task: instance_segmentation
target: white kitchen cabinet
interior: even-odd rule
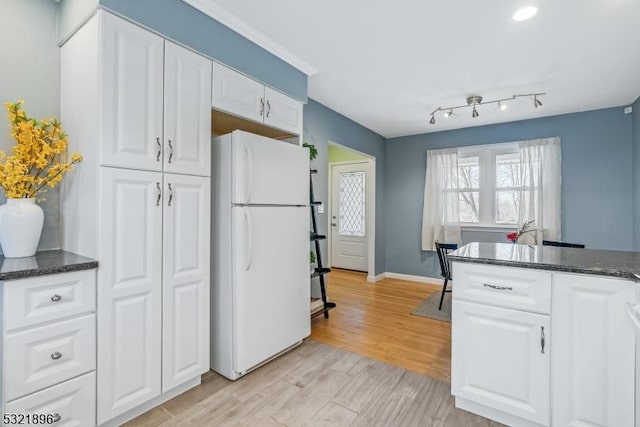
[[[5,399],[9,401],[48,387],[79,375],[95,370],[96,366],[95,337],[95,314],[85,316],[10,334],[5,337],[5,364],[9,368],[6,372],[5,381],[12,386],[6,388]]]
[[[302,131],[302,125],[303,107],[302,103],[270,88],[250,78],[219,63],[215,63],[213,69],[213,79],[212,104],[213,108],[227,112],[231,114],[286,131],[294,135],[300,135]]]
[[[265,108],[264,91],[264,85],[246,76],[218,63],[214,63],[213,70],[213,79],[212,106],[217,109],[258,122],[263,122]]]
[[[81,376],[9,403],[5,407],[4,412],[8,414],[51,414],[54,425],[69,427],[89,427],[95,425],[96,421],[95,412],[95,371]],[[26,426],[36,425],[40,426],[52,424],[44,422],[25,423]]]
[[[27,281],[11,281],[4,283],[5,299],[12,302],[5,306],[5,330],[9,332],[19,329],[87,313],[95,312],[96,305],[95,286],[95,271],[77,271],[60,274],[39,276],[31,278]]]
[[[209,176],[211,169],[211,125],[210,98],[212,79],[212,61],[191,51],[167,41],[165,45],[164,110],[164,137],[165,141],[164,170],[166,172],[205,176]]]
[[[125,167],[148,170],[162,170],[163,116],[163,74],[164,40],[160,37],[135,25],[108,13],[101,13],[100,63],[100,74],[102,81],[100,93],[102,117],[100,150],[102,165]],[[93,52],[85,52],[89,56]]]
[[[466,399],[504,413],[512,415],[538,424],[548,425],[550,417],[550,316],[461,301],[453,301],[452,360],[452,394],[459,398]]]
[[[22,420],[25,425],[37,425],[50,424],[70,426],[94,426],[96,422],[96,397],[95,380],[96,358],[96,321],[95,308],[96,278],[95,269],[24,278],[0,282],[0,377],[0,408],[2,413],[33,416],[39,414],[51,414],[51,418],[44,420],[39,417],[32,424]],[[17,260],[31,269],[28,258]]]
[[[553,274],[553,291],[552,324],[554,348],[552,355],[553,426],[579,425],[629,427],[634,427],[635,381],[633,373],[635,369],[635,335],[625,309],[628,302],[634,301],[633,283],[624,280],[573,274]]]
[[[84,160],[65,183],[61,192],[63,248],[99,260],[97,303],[97,419],[99,424],[119,425],[200,382],[200,375],[208,369],[209,337],[209,253],[211,149],[211,107],[212,61],[114,15],[100,8],[61,48],[61,115],[69,136],[69,151],[82,152]]]
[[[458,407],[509,425],[580,426],[596,426],[637,427],[635,408],[639,401],[636,386],[636,347],[634,331],[628,310],[635,298],[634,284],[627,280],[599,276],[460,262],[453,262],[452,391]],[[542,331],[544,327],[544,355],[542,351]]]
[[[268,87],[265,87],[265,103],[264,124],[269,126],[287,131],[296,134],[301,134],[303,114],[303,108],[300,102]]]
[[[210,273],[209,269],[210,233],[210,178],[169,174],[165,174],[164,222],[163,243],[164,250],[163,263],[163,361],[162,388],[165,392],[209,370],[209,299]]]
[[[101,165],[136,169],[200,175],[210,175],[210,141],[211,130],[210,99],[212,79],[212,61],[187,49],[183,48],[131,23],[107,13],[102,13],[102,42],[99,61],[102,75],[101,95],[102,123]]]
[[[162,173],[111,168],[101,168],[100,178],[101,186],[102,226],[99,232],[99,257],[101,264],[98,276],[98,422],[102,423],[161,394],[162,282]]]

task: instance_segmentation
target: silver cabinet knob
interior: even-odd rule
[[[61,358],[62,356],[62,354],[60,352],[56,351],[51,354],[51,358],[54,360],[57,360]]]
[[[335,223],[331,223],[331,226],[335,227],[338,225]]]
[[[60,301],[63,298],[59,295],[56,294],[51,297],[51,301],[56,302]]]

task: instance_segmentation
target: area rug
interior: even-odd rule
[[[411,314],[414,315],[433,319],[451,323],[451,309],[452,305],[451,300],[451,293],[446,293],[441,310],[438,309],[441,293],[442,292],[434,292],[417,307]]]

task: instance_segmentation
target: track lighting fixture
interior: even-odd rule
[[[512,95],[511,97],[507,98],[498,99],[490,101],[483,101],[483,97],[478,95],[473,95],[466,98],[466,105],[461,105],[449,107],[438,107],[430,114],[431,118],[428,124],[435,125],[436,123],[435,114],[443,110],[443,116],[446,118],[450,117],[454,114],[453,110],[470,107],[472,108],[472,118],[480,117],[477,108],[477,106],[488,104],[498,104],[498,108],[501,112],[507,110],[508,106],[507,102],[515,100],[517,98],[526,97],[530,98],[533,97],[534,102],[534,106],[536,109],[542,106],[544,104],[540,101],[539,97],[546,95],[546,93],[542,92],[540,93],[520,94]]]
[[[536,108],[536,109],[542,106],[543,105],[541,101],[537,98],[537,95],[534,95],[534,108]]]

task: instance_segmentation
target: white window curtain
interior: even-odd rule
[[[427,150],[427,158],[426,177],[423,207],[422,242],[422,250],[435,250],[434,241],[462,244],[461,231],[459,221],[458,180],[458,160],[457,149],[446,149],[442,150]]]
[[[549,240],[561,240],[561,150],[560,137],[548,138],[521,142],[519,147],[521,167],[521,175],[522,189],[520,193],[518,211],[520,226],[531,220],[535,221],[535,226],[538,244],[542,243],[541,238]]]

